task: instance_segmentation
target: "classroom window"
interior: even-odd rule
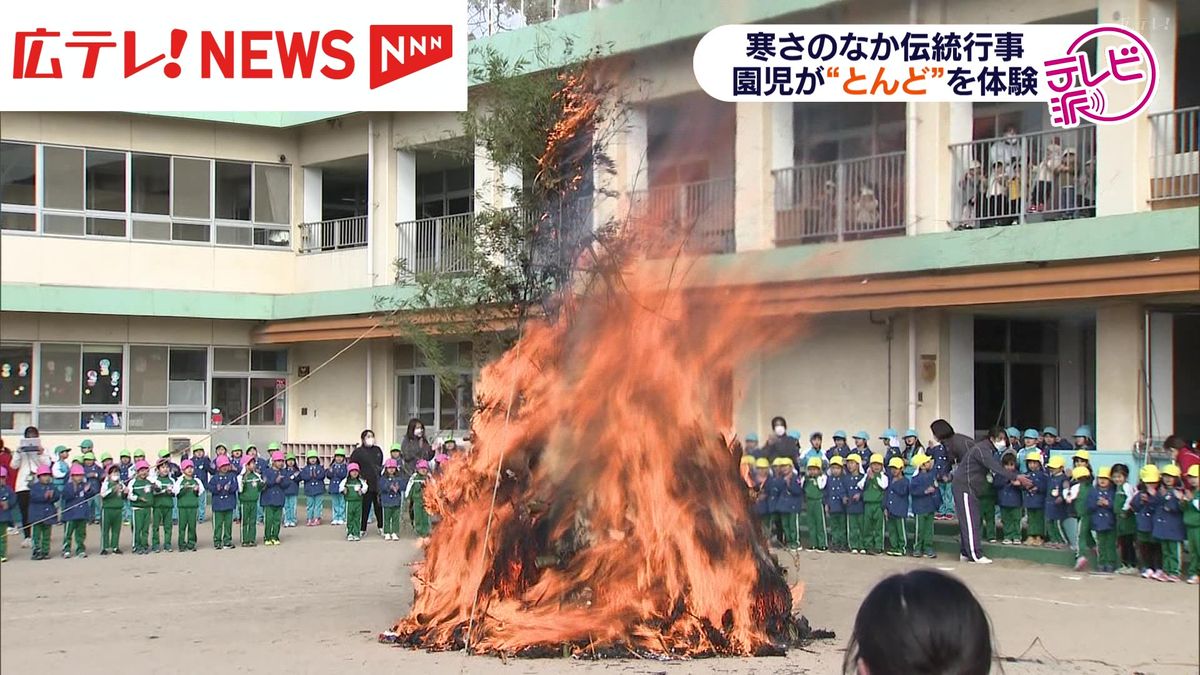
[[[84,206],[84,151],[80,149],[46,146],[43,150],[43,164],[44,182],[43,206],[47,208],[82,211]]]
[[[245,348],[226,348],[218,347],[214,349],[214,371],[242,372],[249,368],[249,350]]]
[[[31,206],[36,205],[36,146],[31,144],[0,142],[0,204]]]
[[[241,377],[214,377],[212,383],[213,391],[212,408],[220,411],[224,425],[229,426],[236,425],[240,426],[248,424],[246,416],[248,396],[247,378]]]
[[[90,210],[126,212],[126,153],[88,149],[85,156],[85,183],[86,209]]]
[[[173,160],[172,215],[178,218],[193,218],[206,220],[210,218],[211,161],[207,160],[176,157]]]
[[[7,406],[32,404],[33,371],[33,353],[31,345],[0,345],[0,404]]]
[[[37,217],[35,213],[29,213],[5,211],[0,211],[0,229],[4,230],[15,231],[33,232],[36,231]]]
[[[131,369],[129,385],[129,405],[134,406],[144,406],[151,407],[168,405],[168,365],[169,351],[167,347],[151,346],[130,346],[130,363]],[[133,428],[132,418],[129,426]]]
[[[131,210],[135,213],[168,216],[170,212],[171,160],[166,156],[133,153],[131,157],[131,193],[132,201]]]
[[[170,351],[168,373],[169,383],[169,392],[168,401],[169,405],[192,406],[206,406],[207,364],[208,358],[207,349],[190,349],[172,348]]]
[[[471,342],[446,342],[441,345],[442,352],[438,359],[453,372],[435,374],[428,365],[421,351],[410,345],[398,345],[396,349],[397,397],[396,420],[397,431],[404,429],[411,418],[418,418],[428,427],[442,431],[463,431],[469,428],[474,409],[473,372],[473,350]]]
[[[251,164],[245,163],[216,161],[215,166],[215,207],[217,219],[247,221],[251,220]]]
[[[123,368],[123,349],[119,346],[83,346],[82,351],[82,377],[80,381],[81,398],[84,405],[118,405],[123,401],[122,393],[124,373]]]
[[[286,399],[285,395],[286,379],[280,378],[250,378],[249,383],[250,425],[284,425],[286,416]]]
[[[80,345],[42,344],[39,364],[40,392],[39,402],[43,405],[80,405]]]
[[[261,223],[290,224],[290,167],[255,164],[254,221]]]

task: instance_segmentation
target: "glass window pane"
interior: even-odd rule
[[[1008,322],[1002,319],[991,319],[976,317],[974,323],[974,351],[979,352],[991,352],[996,353],[1006,351]]]
[[[125,237],[126,229],[126,221],[123,219],[93,218],[89,217],[86,223],[86,234],[92,236]]]
[[[220,411],[224,425],[245,425],[247,422],[244,416],[247,409],[247,377],[239,378],[212,378],[212,408]]]
[[[146,221],[134,220],[132,226],[132,237],[135,239],[157,241],[170,241],[172,234],[172,223],[168,221]]]
[[[173,431],[184,430],[201,430],[205,428],[206,414],[203,412],[171,412],[169,415],[169,430]]]
[[[473,167],[461,167],[463,168],[453,169],[446,172],[446,191],[465,190],[473,190]]]
[[[210,160],[173,157],[172,198],[172,214],[177,217],[207,219],[211,217],[210,206]]]
[[[67,216],[52,214],[44,214],[43,217],[42,229],[45,234],[55,234],[60,235],[83,236],[85,232],[85,219],[81,216]]]
[[[215,206],[216,218],[220,219],[249,221],[251,217],[250,207],[251,203],[251,164],[217,161],[215,168]]]
[[[0,142],[0,203],[34,206],[36,200],[36,191],[35,162],[36,146],[31,144]]]
[[[286,387],[286,378],[255,378],[250,380],[250,406],[252,410],[250,417],[250,425],[273,425],[277,426],[285,424],[286,406],[286,397],[283,393]]]
[[[287,372],[287,349],[252,349],[250,357],[251,371],[282,372]]]
[[[463,430],[468,427],[473,406],[472,385],[471,376],[467,374],[459,374],[455,383],[447,390],[443,388],[440,392],[440,428],[446,430]]]
[[[248,370],[250,350],[245,348],[219,348],[214,348],[214,371],[237,372],[244,372]]]
[[[974,402],[976,431],[986,430],[995,425],[1004,426],[1008,423],[1005,402],[1007,395],[1004,362],[975,362],[974,367]]]
[[[262,223],[290,224],[290,168],[285,166],[255,165],[254,221]]]
[[[207,378],[207,349],[171,349],[169,368],[169,405],[192,405],[203,406],[206,402],[205,398]]]
[[[224,245],[250,246],[252,243],[253,229],[244,227],[238,227],[216,226],[216,244]]]
[[[127,415],[126,426],[128,431],[166,431],[168,424],[168,413],[164,411],[146,411],[130,410]]]
[[[32,354],[32,346],[26,345],[2,345],[0,349],[0,404],[10,405],[15,404],[30,404],[32,399],[31,393],[33,369]]]
[[[253,245],[258,246],[290,247],[291,243],[291,234],[290,229],[256,228],[253,231]]]
[[[29,411],[0,410],[0,430],[7,431],[20,431],[29,426],[33,426],[33,413]]]
[[[116,346],[85,346],[83,350],[83,377],[81,381],[82,403],[87,404],[119,404],[123,401],[122,390],[124,386],[123,357],[121,348]]]
[[[132,201],[131,210],[136,213],[163,215],[170,215],[170,158],[166,156],[137,154],[132,154],[131,159],[131,187]]]
[[[83,411],[79,416],[79,429],[91,431],[118,430],[122,428],[122,422],[123,416],[120,410],[109,410],[105,411]]]
[[[0,212],[0,229],[12,231],[21,231],[32,232],[36,230],[36,214],[28,213],[5,212]]]
[[[168,351],[167,347],[145,346],[130,346],[131,372],[127,386],[129,390],[129,404],[136,406],[165,406],[168,402]],[[131,429],[135,428],[131,419],[129,425]]]
[[[1012,338],[1011,336],[1012,345],[1011,350],[1016,353],[1053,355],[1058,353],[1058,340],[1057,327],[1056,322],[1015,320],[1011,324]]]
[[[64,411],[60,410],[41,410],[38,415],[38,424],[40,431],[68,432],[81,430],[81,417],[78,409]]]
[[[126,153],[87,149],[86,154],[86,209],[122,212],[126,211]]]
[[[84,205],[84,153],[82,149],[45,146],[43,150],[43,160],[44,186],[43,205],[48,208],[78,210],[82,210]]]
[[[171,225],[172,233],[172,241],[210,242],[210,226],[206,224],[175,222]]]
[[[42,344],[40,352],[39,367],[39,376],[41,392],[39,401],[43,405],[78,405],[80,401],[80,345],[68,345]],[[78,421],[73,413],[71,419]]]

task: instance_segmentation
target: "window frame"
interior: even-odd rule
[[[214,345],[210,351],[211,356],[210,363],[213,367],[209,374],[210,383],[209,396],[210,407],[216,407],[215,387],[210,381],[218,379],[241,379],[244,383],[242,390],[245,402],[244,421],[237,424],[222,410],[223,421],[221,427],[252,428],[287,428],[289,414],[286,392],[290,384],[289,370],[290,352],[287,348],[279,348],[271,349],[249,345]],[[282,394],[284,415],[281,424],[253,424],[251,381],[264,379],[282,380],[284,384]],[[217,349],[233,349],[244,350],[248,353],[244,369],[215,370],[215,353]],[[284,370],[253,370],[253,353],[256,349],[283,352],[284,356]]]
[[[406,429],[408,420],[415,417],[420,418],[424,409],[419,407],[420,395],[419,385],[414,397],[414,402],[417,407],[402,411],[401,406],[405,397],[402,393],[405,379],[428,377],[432,377],[434,386],[432,418],[433,423],[425,422],[427,428],[436,429],[439,434],[450,432],[465,432],[469,428],[440,429],[444,412],[442,407],[443,387],[441,377],[435,370],[420,362],[420,353],[414,345],[398,345],[394,357],[402,347],[411,349],[413,357],[412,366],[394,367],[394,380],[396,388],[395,402],[396,427],[398,431]],[[476,399],[477,370],[474,358],[475,349],[473,344],[467,341],[451,341],[444,345],[444,349],[454,349],[456,354],[456,363],[445,371],[460,378],[466,376],[471,385],[471,400],[466,403],[456,400],[455,420],[466,419],[468,425],[474,410]],[[471,345],[470,363],[462,364],[463,353],[462,344]]]
[[[40,369],[39,365],[40,353],[40,343],[14,340],[0,342],[0,347],[7,348],[21,348],[28,347],[30,351],[30,403],[23,403],[3,404],[3,413],[26,414],[30,415],[28,424],[32,426],[35,420],[38,395],[40,391]],[[4,417],[0,415],[0,432],[6,433],[20,432],[23,428],[15,424],[13,429],[5,428],[2,421]]]

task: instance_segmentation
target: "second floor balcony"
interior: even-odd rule
[[[1154,208],[1195,204],[1200,196],[1200,105],[1167,112],[1149,115],[1153,136],[1152,178],[1150,199]]]
[[[300,239],[298,252],[302,254],[342,250],[366,247],[369,235],[368,218],[364,215],[299,224]]]
[[[774,171],[776,224],[775,239],[778,245],[803,244],[905,234],[905,152],[899,151],[846,160],[800,165]]]
[[[635,191],[629,195],[630,206],[629,213],[631,219],[644,222],[650,227],[666,232],[668,241],[673,241],[676,234],[682,243],[682,250],[689,253],[731,253],[735,247],[734,220],[734,179],[730,177],[704,181],[654,186],[648,189]]]

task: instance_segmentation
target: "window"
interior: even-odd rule
[[[473,210],[474,176],[472,167],[468,166],[448,170],[422,174],[417,177],[417,213],[418,219],[448,215],[469,213]]]
[[[253,349],[250,353],[250,370],[260,372],[287,372],[287,351],[284,349]]]
[[[7,407],[13,405],[27,405],[32,403],[33,355],[32,346],[26,345],[0,345],[0,403]]]
[[[173,164],[172,214],[175,218],[191,218],[208,220],[210,216],[211,177],[210,172],[211,162],[207,160],[174,157]]]
[[[429,427],[445,431],[463,431],[469,427],[474,408],[473,375],[473,351],[471,342],[450,342],[442,344],[442,358],[455,372],[447,382],[429,369],[420,351],[409,345],[399,345],[396,350],[397,376],[397,400],[396,423],[398,430],[405,429],[410,418],[418,418]]]
[[[216,161],[215,166],[215,206],[217,219],[251,221],[251,164]]]
[[[280,426],[286,423],[286,399],[284,395],[287,385],[287,349],[214,348],[214,371],[222,372],[220,376],[213,378],[213,408],[220,409],[224,425],[261,425]]]
[[[32,213],[24,213],[5,211],[0,211],[0,229],[12,231],[21,231],[32,232],[36,231],[36,215]]]
[[[42,405],[71,405],[78,406],[80,402],[80,345],[69,345],[43,344],[41,348],[39,377],[41,390],[39,400]]]
[[[122,402],[123,372],[123,354],[120,346],[84,346],[82,352],[82,364],[83,376],[80,381],[82,404],[87,405],[118,405]]]
[[[0,144],[0,203],[8,205],[34,206],[36,202],[36,145],[4,142]]]
[[[212,382],[213,390],[212,408],[220,411],[224,425],[247,425],[247,420],[245,415],[248,408],[247,404],[248,396],[247,379],[243,377],[236,378],[214,377]]]
[[[244,348],[224,348],[218,347],[214,349],[214,371],[245,372],[249,367],[249,350]]]
[[[164,406],[168,405],[168,348],[153,346],[130,346],[130,364],[131,370],[129,386],[129,405],[134,406],[143,406],[147,407]]]
[[[290,223],[290,167],[255,164],[254,221],[261,223],[270,223],[286,225]]]
[[[124,213],[126,209],[126,153],[87,149],[86,154],[85,176],[86,182],[86,209]]]
[[[251,378],[249,382],[250,424],[255,425],[284,425],[286,416],[286,400],[284,391],[287,385],[285,378]]]
[[[132,201],[131,210],[135,213],[168,216],[170,212],[171,161],[167,156],[149,155],[134,153],[131,157],[131,191]]]
[[[169,390],[168,403],[173,406],[186,405],[204,407],[206,403],[207,361],[207,349],[180,349],[172,348],[170,352],[169,365]]]
[[[82,149],[45,146],[43,150],[43,204],[44,208],[81,211],[84,207],[84,153]]]
[[[130,431],[200,430],[206,429],[208,373],[208,349],[134,345],[129,350],[132,379],[129,385],[129,410],[127,425]],[[134,409],[143,407],[156,409],[150,410]]]

